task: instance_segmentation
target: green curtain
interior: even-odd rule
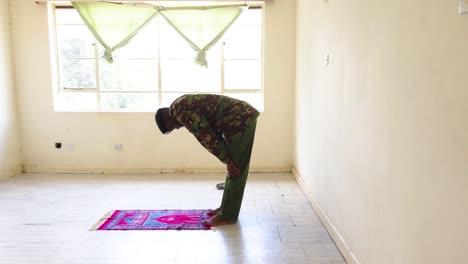
[[[235,5],[231,6],[192,7],[186,7],[167,9],[162,9],[161,14],[188,43],[197,53],[194,61],[199,65],[207,67],[206,52],[213,46],[214,46],[243,11],[243,5]]]
[[[110,63],[114,61],[114,56],[113,52],[117,49],[122,47],[128,43],[137,33],[140,29],[150,21],[154,16],[158,14],[158,9],[151,5],[135,4],[124,4],[100,2],[72,2],[72,4],[79,14],[87,26],[96,38],[105,48],[104,58]]]
[[[112,63],[114,59],[113,52],[117,49],[122,47],[130,41],[138,32],[141,28],[145,25],[155,16],[160,13],[168,22],[188,43],[197,53],[194,61],[198,64],[207,67],[206,53],[223,35],[244,10],[244,5],[213,6],[199,7],[195,6],[179,7],[158,7],[148,4],[123,4],[104,2],[72,2],[72,4],[78,12],[87,26],[96,38],[106,49],[104,57],[108,62]]]

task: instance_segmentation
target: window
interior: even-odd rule
[[[110,64],[102,58],[104,49],[87,28],[75,9],[70,6],[51,6],[51,18],[54,23],[51,29],[56,42],[52,48],[56,59],[53,64],[55,72],[54,107],[55,111],[83,111],[112,112],[116,111],[131,112],[154,112],[157,108],[168,105],[179,96],[189,93],[208,93],[221,94],[248,101],[259,110],[263,112],[263,8],[250,8],[245,10],[216,45],[207,52],[208,68],[202,67],[193,62],[196,53],[162,16],[158,15],[148,24],[124,47],[116,51],[116,61]]]

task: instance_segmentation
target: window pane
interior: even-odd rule
[[[182,36],[173,29],[170,25],[166,24],[162,24],[161,27],[161,58],[174,59],[194,59],[196,56],[196,52]],[[215,46],[210,48],[207,53],[207,59],[208,63],[214,60],[220,60],[221,54],[221,45],[222,41],[218,41]]]
[[[249,103],[259,111],[263,111],[263,97],[262,93],[225,93],[225,95],[230,97],[245,101]]]
[[[247,59],[261,59],[262,53],[262,37],[261,28],[258,26],[240,26],[235,28],[231,28],[228,32],[225,37],[225,59],[234,59],[238,58]]]
[[[140,111],[149,111],[147,110],[156,111],[158,107],[157,93],[101,93],[100,101],[102,110],[109,111],[115,110],[117,111],[121,110]]]
[[[262,80],[261,82],[262,75],[261,60],[226,60],[225,65],[225,89],[262,89]]]
[[[96,88],[95,63],[95,59],[62,59],[59,61],[60,65],[60,83],[62,88]]]
[[[260,25],[262,24],[263,16],[263,11],[260,7],[255,9],[249,9],[244,11],[235,22],[235,26],[240,25]]]
[[[55,12],[56,18],[56,22],[58,25],[61,24],[84,24],[83,20],[81,18],[76,10],[72,8],[57,8]]]
[[[196,55],[195,51],[190,47],[189,43],[168,24],[161,24],[161,38],[161,58],[183,58],[187,59],[190,58],[194,58]]]
[[[96,111],[97,101],[97,97],[96,93],[91,93],[69,92],[62,92],[57,95],[54,106],[56,110],[65,110],[72,111],[70,110],[79,111]]]
[[[154,22],[148,24],[132,38],[128,44],[121,48],[115,51],[116,59],[117,60],[121,58],[158,58],[158,37],[156,24]],[[103,54],[104,48],[100,45],[100,54]]]
[[[197,65],[191,60],[163,60],[161,63],[161,91],[173,91],[177,92],[184,91],[188,93],[199,92],[220,92],[221,82],[220,63],[215,61],[208,61],[208,68]]]
[[[161,107],[169,107],[172,102],[181,96],[185,95],[186,94],[191,94],[189,93],[162,93],[162,102]],[[212,92],[214,93],[209,93],[212,94],[219,94],[221,93],[216,93]]]
[[[157,91],[158,79],[158,64],[156,59],[122,59],[118,60],[113,63],[109,63],[101,58],[100,63],[100,78],[101,90],[122,91]]]
[[[63,58],[94,58],[94,38],[88,29],[83,25],[64,25],[60,26],[57,26],[57,41],[59,49],[59,56]]]
[[[187,93],[163,93],[162,96],[162,100],[161,107],[169,107],[172,102],[176,99],[185,94]]]

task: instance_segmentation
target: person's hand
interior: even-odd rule
[[[232,160],[229,160],[227,163],[227,169],[230,175],[234,176],[235,177],[239,176],[240,174],[240,169],[236,167],[236,166]]]

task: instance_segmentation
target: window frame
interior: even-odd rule
[[[94,59],[96,88],[79,88],[65,87],[61,84],[62,80],[61,75],[60,60],[65,58],[60,57],[60,50],[57,31],[58,27],[56,16],[56,9],[75,9],[70,3],[48,2],[49,33],[51,57],[52,75],[52,86],[54,98],[54,111],[59,112],[152,112],[156,109],[163,106],[163,98],[165,94],[185,94],[189,93],[216,94],[253,94],[261,96],[261,106],[258,110],[263,112],[264,106],[264,49],[265,15],[264,2],[259,1],[254,3],[246,3],[249,9],[262,9],[261,15],[260,34],[260,55],[259,59],[239,58],[241,59],[227,59],[230,60],[255,60],[260,62],[260,89],[226,89],[226,84],[225,80],[226,74],[225,66],[226,62],[225,53],[225,40],[221,38],[220,59],[220,88],[219,92],[184,91],[183,90],[169,91],[164,91],[162,86],[161,65],[163,60],[178,60],[176,59],[161,58],[161,47],[159,44],[157,50],[158,57],[154,59],[157,60],[158,70],[157,87],[153,90],[101,90],[101,81],[99,47],[100,44],[93,35],[93,42],[94,58],[75,58],[78,59]],[[154,109],[143,109],[139,110],[129,109],[103,109],[101,98],[104,93],[112,93],[153,94],[157,95],[157,104]],[[96,98],[94,107],[92,109],[84,108],[83,109],[72,107],[57,107],[59,98],[61,93],[65,94],[80,93],[84,94],[86,93],[95,94]],[[160,23],[157,23],[158,29],[158,42],[161,43],[160,36]],[[133,60],[146,60],[150,58],[130,58]],[[73,25],[75,24],[62,24],[65,25]],[[84,25],[84,23],[75,25]]]

